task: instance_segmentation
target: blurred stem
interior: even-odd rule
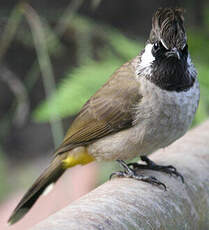
[[[91,2],[91,6],[94,11],[98,6],[99,6],[102,1],[103,0],[92,0]]]
[[[72,1],[71,1],[69,5],[67,7],[57,24],[55,30],[56,33],[60,36],[64,33],[69,24],[69,19],[70,21],[73,17],[75,13],[79,9],[83,2],[83,0],[74,0]]]
[[[22,126],[25,122],[28,116],[30,107],[28,95],[24,85],[21,81],[16,75],[15,73],[14,73],[8,68],[4,65],[0,65],[0,79],[6,83],[13,93],[14,94],[17,101],[17,107],[16,105],[15,114],[13,111],[13,120],[15,124],[15,125]]]
[[[73,0],[75,1],[71,1],[69,5],[68,5],[60,19],[58,21],[54,30],[53,32],[49,24],[45,21],[44,24],[46,31],[47,29],[48,34],[46,38],[47,39],[45,43],[47,43],[48,47],[48,53],[50,56],[55,54],[57,57],[57,53],[62,51],[64,46],[60,41],[59,39],[65,31],[69,24],[69,20],[74,16],[75,12],[79,9],[83,2],[83,0]],[[28,77],[29,75],[29,80],[26,80],[26,84],[28,89],[31,90],[31,89],[37,80],[39,73],[39,68],[37,68],[37,62],[35,61],[27,75]],[[28,79],[27,76],[26,79]]]
[[[28,21],[31,28],[32,33],[37,54],[41,72],[42,74],[44,87],[46,92],[46,95],[49,99],[55,90],[55,80],[52,67],[47,48],[47,44],[46,43],[47,39],[45,35],[41,21],[34,9],[27,4],[23,4],[24,13]],[[53,121],[50,117],[50,124],[52,129],[52,133],[55,147],[57,147],[61,142],[63,138],[63,129],[62,124],[60,120],[57,115],[57,117],[56,121]]]
[[[7,170],[7,162],[4,156],[5,156],[5,154],[2,150],[1,145],[0,148],[0,179],[1,183],[0,190],[0,204],[6,196],[7,196],[9,187],[8,185]]]
[[[92,52],[91,52],[93,49],[91,42],[91,33],[89,33],[85,31],[78,31],[80,30],[76,31],[78,47],[77,45],[77,57],[79,65],[85,64],[86,63],[86,59],[87,57],[91,59],[93,58]]]
[[[83,0],[74,0],[70,2],[70,3],[66,8],[63,14],[59,20],[58,21],[54,30],[53,32],[49,24],[45,21],[44,22],[44,26],[48,33],[46,39],[47,39],[45,43],[48,45],[48,53],[51,57],[51,55],[56,55],[64,50],[64,45],[60,42],[59,37],[61,37],[66,30],[69,24],[69,20],[72,19],[75,13],[79,9],[83,2]],[[34,84],[37,80],[39,73],[39,69],[35,67],[37,67],[37,63],[36,60],[31,68],[31,69],[27,75],[28,77],[29,75],[29,80],[26,80],[26,84],[30,91]],[[32,77],[32,82],[31,80]]]
[[[22,17],[22,13],[21,9],[20,4],[17,4],[12,11],[7,23],[7,24],[3,33],[1,33],[0,48],[0,61],[6,52],[10,44],[13,39],[16,32],[17,28],[21,21]]]
[[[39,64],[38,60],[36,59],[33,63],[31,67],[27,73],[25,78],[25,82],[24,82],[26,87],[29,92],[31,91],[31,90],[34,86],[39,76],[40,71]]]

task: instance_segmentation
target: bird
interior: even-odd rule
[[[109,79],[83,106],[70,126],[62,143],[54,153],[50,164],[43,172],[29,189],[20,201],[12,213],[8,221],[11,225],[22,218],[30,209],[39,197],[49,186],[57,181],[67,169],[79,164],[84,165],[94,161],[112,161],[116,160],[122,166],[123,170],[112,173],[111,176],[126,177],[149,183],[153,185],[162,185],[166,190],[166,185],[153,176],[147,176],[142,173],[136,173],[136,169],[150,169],[180,176],[183,181],[183,177],[172,165],[162,166],[157,164],[150,160],[147,155],[159,149],[169,145],[184,135],[189,128],[191,124],[198,106],[200,94],[197,72],[193,64],[188,50],[187,37],[184,24],[184,10],[180,8],[158,8],[152,18],[152,25],[150,34],[143,50],[135,57],[121,66],[111,75]],[[132,163],[127,164],[125,161],[134,158],[139,155],[146,164]]]

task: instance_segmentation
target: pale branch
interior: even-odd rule
[[[151,159],[160,164],[170,164],[176,167],[183,175],[186,183],[184,185],[179,178],[172,177],[163,173],[147,171],[143,173],[147,175],[153,175],[167,185],[167,191],[159,187],[131,179],[117,178],[107,182],[88,194],[36,225],[32,230],[43,230],[48,229],[53,230],[57,229],[62,230],[130,230],[138,229],[170,230],[197,230],[199,229],[204,230],[209,229],[209,120],[200,126],[190,131],[182,138],[170,146],[151,155]]]

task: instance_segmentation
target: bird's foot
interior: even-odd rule
[[[184,178],[176,169],[176,168],[171,165],[164,166],[158,165],[156,164],[152,161],[146,156],[141,156],[141,160],[147,163],[145,164],[147,165],[136,163],[130,163],[127,165],[133,169],[133,170],[140,169],[144,169],[142,170],[146,169],[158,171],[164,172],[170,175],[174,175],[181,178],[181,179],[184,184]]]
[[[124,171],[118,171],[114,172],[110,175],[110,179],[114,176],[120,177],[131,178],[135,179],[136,180],[140,180],[154,185],[163,186],[163,187],[166,191],[166,186],[165,184],[161,182],[157,179],[155,177],[151,176],[140,175],[136,173],[136,167],[131,168],[122,160],[117,160],[117,161],[124,169]]]

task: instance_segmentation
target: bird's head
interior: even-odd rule
[[[159,82],[163,84],[162,88],[170,90],[181,90],[181,86],[183,83],[183,89],[185,84],[191,85],[190,81],[191,81],[192,76],[187,76],[190,72],[194,72],[196,74],[193,66],[190,58],[188,52],[187,38],[184,26],[183,9],[161,8],[157,10],[152,19],[152,27],[149,38],[146,44],[145,48],[142,52],[140,56],[140,63],[138,71],[139,74],[146,75],[153,81]]]
[[[164,9],[158,9],[154,16],[153,15],[152,24],[152,29],[150,35],[149,41],[152,46],[152,54],[156,59],[159,58],[176,58],[180,60],[187,57],[188,53],[187,46],[187,39],[184,27],[183,20],[184,22],[183,14],[183,10],[179,9],[166,8]]]

